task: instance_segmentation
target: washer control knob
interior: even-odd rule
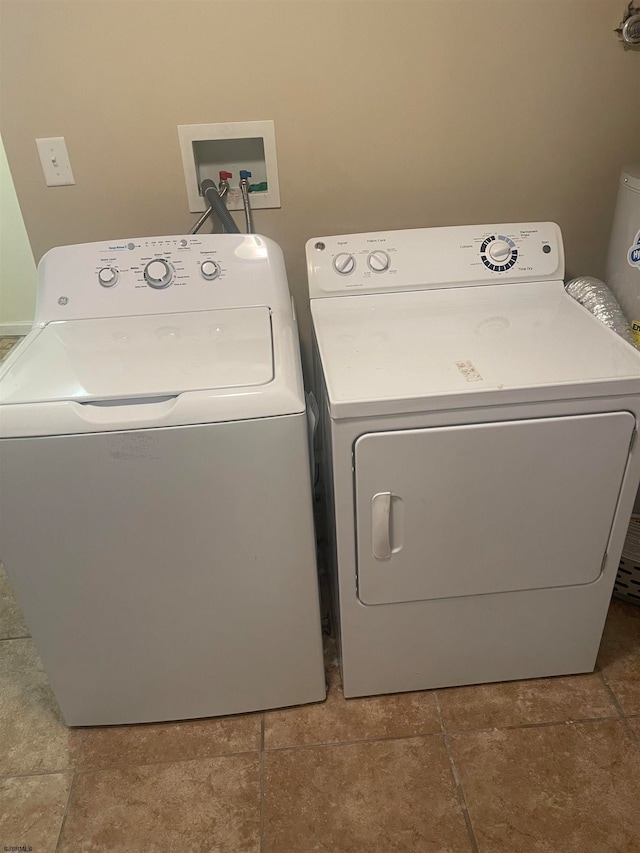
[[[159,259],[148,262],[144,270],[144,277],[148,285],[156,289],[160,289],[166,287],[171,283],[173,276],[173,271],[167,261]]]
[[[386,252],[381,250],[377,250],[370,253],[367,259],[367,262],[370,269],[375,272],[384,272],[389,268],[390,260]]]
[[[341,275],[346,275],[352,273],[356,265],[355,257],[349,253],[340,253],[334,257],[333,264],[335,271]]]
[[[112,287],[117,283],[119,276],[118,269],[111,267],[104,267],[98,271],[98,282],[104,287]]]
[[[511,248],[505,241],[498,239],[491,243],[490,243],[487,249],[487,254],[494,263],[499,264],[505,264],[511,255]]]
[[[204,279],[210,281],[217,279],[220,275],[221,271],[220,267],[217,262],[210,260],[204,260],[201,265],[201,274]]]

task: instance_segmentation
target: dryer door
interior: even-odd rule
[[[598,414],[364,434],[355,444],[358,595],[363,604],[377,604],[590,583],[600,577],[636,420],[629,412]]]

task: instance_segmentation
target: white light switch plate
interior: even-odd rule
[[[65,143],[64,137],[35,139],[38,150],[47,186],[59,186],[74,185],[75,183]]]

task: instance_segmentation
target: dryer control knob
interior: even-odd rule
[[[209,281],[214,280],[220,276],[221,270],[217,262],[210,260],[204,260],[201,265],[201,274],[204,279]]]
[[[355,269],[356,263],[354,256],[349,253],[340,253],[334,257],[333,263],[334,269],[341,275],[346,275],[350,273]]]
[[[375,272],[384,272],[389,268],[390,260],[386,252],[381,250],[377,250],[370,253],[367,259],[367,262],[370,269]]]
[[[118,269],[111,267],[106,267],[98,270],[98,282],[104,287],[112,287],[117,283],[119,276]]]
[[[487,249],[487,253],[491,260],[497,264],[504,264],[511,257],[511,248],[507,243],[499,239],[489,244]]]
[[[144,270],[144,277],[148,285],[156,289],[160,289],[166,287],[171,283],[173,276],[173,272],[171,266],[164,260],[159,259],[148,262]]]

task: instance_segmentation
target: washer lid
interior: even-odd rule
[[[141,399],[205,390],[265,385],[274,379],[274,360],[270,309],[265,306],[174,314],[52,322],[35,335],[0,381],[0,401],[4,404],[42,403],[65,400],[78,402]]]
[[[616,393],[640,393],[640,354],[565,293],[562,282],[542,282],[330,298],[312,300],[311,309],[333,418],[341,418],[457,408]]]

